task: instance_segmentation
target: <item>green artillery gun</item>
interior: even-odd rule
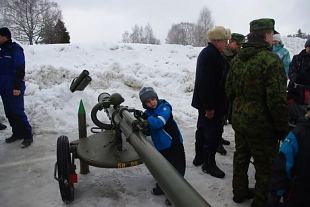
[[[91,119],[102,131],[94,134],[87,137],[82,135],[79,140],[69,142],[68,137],[64,136],[60,136],[57,141],[57,161],[55,165],[54,176],[59,183],[60,192],[63,201],[69,203],[73,201],[74,197],[74,185],[77,181],[75,159],[79,159],[83,164],[103,168],[123,168],[135,166],[144,163],[159,184],[166,195],[175,206],[182,207],[194,206],[197,207],[206,207],[210,206],[202,197],[175,169],[153,146],[146,138],[144,133],[147,127],[146,122],[135,113],[136,109],[121,105],[124,101],[123,97],[117,93],[111,95],[107,93],[103,93],[98,96],[98,102],[93,108],[91,112]],[[83,75],[84,79],[79,77],[75,79],[70,88],[72,92],[84,89],[91,79],[88,75],[88,72],[83,71],[81,75]],[[104,123],[98,120],[97,114],[103,110],[105,112],[111,123]],[[80,120],[83,126],[79,126],[80,135],[85,134],[86,128],[86,123]],[[78,79],[81,83],[75,83]],[[88,171],[84,169],[84,174]],[[84,81],[86,77],[88,80]]]

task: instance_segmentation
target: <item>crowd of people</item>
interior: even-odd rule
[[[280,206],[291,207],[307,207],[306,197],[310,194],[308,176],[310,172],[308,162],[310,158],[310,142],[306,139],[310,137],[310,39],[306,41],[305,48],[290,61],[289,52],[285,49],[279,33],[275,31],[275,23],[273,19],[264,18],[250,21],[250,33],[246,36],[236,33],[231,33],[229,29],[221,26],[216,26],[207,33],[209,41],[208,45],[201,51],[197,59],[195,83],[191,106],[198,110],[197,128],[195,134],[195,156],[193,160],[193,166],[200,166],[203,172],[217,178],[225,178],[225,172],[216,165],[216,151],[225,156],[226,152],[223,146],[231,144],[222,137],[225,123],[231,123],[235,133],[235,149],[233,161],[233,202],[240,203],[253,198],[251,207],[276,207]],[[24,111],[25,71],[25,62],[23,50],[17,43],[12,42],[10,29],[6,28],[0,28],[0,92],[6,116],[12,129],[12,136],[4,140],[8,143],[23,139],[22,148],[28,147],[33,141],[31,126]],[[143,87],[138,94],[145,110],[142,115],[147,120],[149,132],[155,147],[176,169],[183,177],[185,173],[185,156],[182,136],[177,124],[173,118],[171,105],[165,99],[159,99],[154,89],[150,87]],[[252,158],[255,169],[255,188],[249,188],[248,171]],[[156,195],[165,194],[157,183],[152,192]],[[289,132],[289,118],[294,117],[293,127]],[[7,127],[0,122],[0,131]],[[169,199],[165,201],[169,205]]]
[[[193,95],[192,106],[198,110],[197,130],[195,136],[195,154],[193,165],[198,166],[202,165],[202,171],[218,178],[222,178],[226,175],[216,164],[215,157],[216,151],[225,154],[225,150],[222,145],[223,124],[227,119],[231,123],[235,133],[235,149],[233,161],[233,202],[240,203],[253,198],[251,207],[275,207],[279,206],[302,207],[308,206],[305,198],[310,192],[307,188],[309,181],[306,177],[310,172],[305,165],[310,155],[306,148],[310,147],[306,140],[309,135],[309,109],[308,105],[310,94],[310,39],[306,42],[304,50],[290,61],[289,52],[285,49],[280,34],[274,30],[275,23],[273,19],[264,18],[250,21],[250,31],[245,42],[243,35],[236,33],[230,34],[230,30],[219,26],[208,32],[209,45],[201,51],[197,60],[195,86]],[[255,178],[256,182],[254,188],[249,188],[248,171],[252,158],[255,171]],[[289,133],[289,117],[295,117],[295,122],[291,126],[296,127]],[[279,152],[279,144],[282,140],[281,148]],[[287,88],[288,77],[290,82]],[[296,110],[300,107],[304,110]]]

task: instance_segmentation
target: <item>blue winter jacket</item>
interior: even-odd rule
[[[0,45],[0,79],[4,79],[2,81],[6,80],[6,82],[10,80],[14,86],[14,89],[20,89],[21,82],[24,78],[25,74],[25,60],[23,50],[21,46],[16,43],[9,40],[7,43]]]
[[[150,134],[155,147],[158,151],[160,151],[171,147],[173,144],[182,143],[182,137],[178,127],[174,119],[173,118],[171,105],[166,101],[164,100],[159,100],[158,103],[157,107],[155,109],[151,109],[147,108],[146,109],[144,113],[147,117],[148,125],[149,123]]]
[[[285,71],[287,77],[288,79],[288,75],[289,67],[291,61],[289,52],[285,47],[284,49],[284,45],[281,43],[276,44],[278,45],[273,45],[272,51],[276,54],[277,54],[279,58],[280,58],[284,65]]]

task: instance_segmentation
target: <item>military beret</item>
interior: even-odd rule
[[[257,19],[250,22],[250,32],[263,31],[274,31],[274,27],[275,23],[274,19],[266,18],[260,18],[262,19]]]
[[[245,36],[241,34],[237,33],[232,33],[231,36],[231,40],[235,41],[239,44],[243,43],[245,40]]]
[[[231,34],[230,29],[225,28],[221,26],[215,26],[214,28],[208,31],[207,35],[209,40],[227,40],[231,38]]]

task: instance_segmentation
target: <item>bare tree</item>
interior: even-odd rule
[[[127,43],[134,43],[153,44],[160,44],[160,40],[156,39],[153,33],[153,30],[149,23],[147,24],[143,30],[143,28],[142,26],[136,25],[132,28],[132,32],[130,35],[126,30],[122,35],[122,42]]]
[[[23,42],[27,42],[31,45],[38,42],[42,38],[43,30],[47,28],[47,25],[54,23],[56,24],[57,20],[61,17],[61,12],[58,7],[57,3],[46,0],[0,0],[3,1],[3,5],[1,8],[1,12],[2,16],[0,17],[2,24],[7,26],[11,29],[14,34],[15,38]]]
[[[145,39],[145,42],[143,43],[148,44],[160,44],[160,41],[157,39],[155,37],[153,33],[153,30],[150,24],[147,24],[144,29],[144,35],[143,35]]]
[[[122,42],[125,43],[130,43],[131,42],[130,39],[129,33],[130,32],[126,31],[122,34]]]
[[[169,31],[166,39],[166,43],[171,44],[191,45],[193,45],[195,44],[195,35],[194,37],[195,24],[191,23],[183,22],[184,23],[176,24],[172,25],[171,29]]]
[[[197,22],[197,25],[195,29],[195,37],[196,41],[195,46],[206,46],[208,43],[207,32],[211,29],[212,29],[214,25],[213,22],[211,15],[211,11],[206,7],[205,7],[201,10],[199,18]]]
[[[132,34],[131,32],[130,37],[131,43],[141,43],[142,39],[142,34],[143,28],[138,26],[139,25],[135,25],[132,29]]]
[[[207,33],[213,26],[213,23],[210,10],[206,7],[205,7],[201,10],[200,15],[197,24],[185,22],[178,24],[173,24],[171,28],[168,33],[166,40],[166,43],[171,44],[193,45],[194,46],[205,46],[208,44]]]

